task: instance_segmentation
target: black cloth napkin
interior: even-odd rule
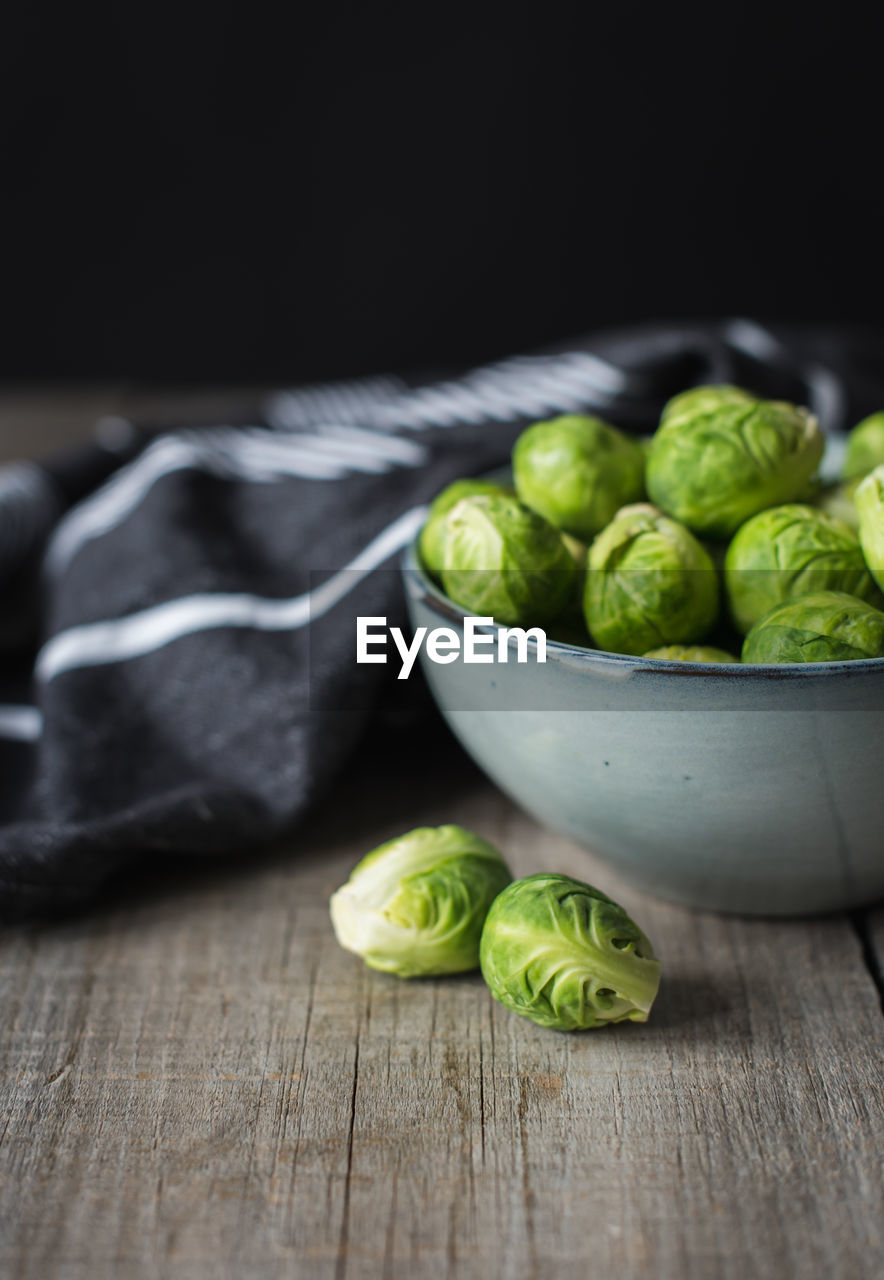
[[[568,411],[595,411],[626,430],[651,431],[668,396],[695,383],[727,381],[810,405],[827,431],[840,431],[884,403],[884,375],[878,338],[828,329],[770,330],[748,320],[644,328],[605,333],[444,379],[418,381],[389,377],[282,392],[260,404],[251,424],[189,427],[155,436],[138,424],[103,422],[94,442],[46,465],[18,464],[0,470],[0,647],[0,915],[7,919],[85,903],[118,868],[153,854],[221,853],[267,842],[295,824],[342,768],[386,696],[380,667],[354,665],[356,615],[386,615],[391,624],[405,625],[397,563],[435,493],[455,477],[481,473],[506,461],[514,439],[526,422]]]

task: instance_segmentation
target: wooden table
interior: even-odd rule
[[[58,924],[14,928],[0,942],[3,1107],[0,1131],[0,1274],[18,1277],[375,1278],[507,1277],[826,1278],[879,1277],[884,1270],[881,969],[884,935],[880,913],[787,922],[731,919],[691,912],[643,896],[569,842],[542,830],[484,780],[441,731],[417,742],[397,739],[356,759],[331,800],[273,853],[146,869],[119,886],[90,914]],[[334,943],[327,898],[366,849],[413,825],[460,822],[498,843],[518,874],[551,867],[590,879],[622,902],[650,936],[663,960],[664,979],[651,1021],[572,1036],[542,1030],[495,1005],[479,977],[405,982],[370,972]],[[130,411],[134,398],[121,392],[5,396],[0,406],[0,438],[5,455],[81,432],[95,413]]]

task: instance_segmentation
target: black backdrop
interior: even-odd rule
[[[95,9],[19,5],[6,20],[0,125],[4,175],[1,377],[296,380],[477,361],[602,325],[657,318],[748,314],[764,319],[879,323],[881,309],[880,54],[858,6],[786,6],[658,4],[643,0],[534,7],[525,18],[511,5],[455,21],[444,7],[332,6],[302,12],[291,31],[262,20],[259,8],[219,2],[201,12],[131,2]]]

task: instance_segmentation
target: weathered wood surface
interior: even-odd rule
[[[83,918],[10,930],[0,942],[0,1275],[26,1278],[261,1277],[529,1280],[578,1274],[682,1280],[878,1277],[884,1270],[882,1059],[884,1022],[869,966],[874,917],[865,938],[846,917],[798,922],[743,921],[696,914],[641,896],[571,844],[538,828],[482,780],[445,738],[382,752],[371,744],[309,825],[274,853],[161,867],[128,880],[98,909]],[[631,909],[663,957],[664,981],[650,1023],[569,1036],[541,1030],[494,1005],[479,977],[406,983],[368,971],[336,945],[328,922],[327,897],[367,848],[412,825],[459,821],[501,844],[518,874],[551,866],[595,881]]]
[[[214,863],[129,882],[106,907],[82,920],[12,932],[3,942],[0,996],[4,1034],[1,1271],[16,1276],[554,1277],[578,1267],[625,1277],[872,1277],[882,1272],[882,1018],[857,936],[845,918],[795,923],[748,922],[695,914],[640,896],[567,842],[541,831],[442,747],[424,776],[407,774],[396,787],[374,766],[362,766],[288,850],[224,866]],[[326,899],[364,850],[406,826],[459,821],[501,843],[519,873],[548,866],[594,878],[632,909],[661,952],[666,976],[651,1021],[572,1037],[541,1030],[494,1005],[478,977],[406,983],[368,971],[334,944]]]

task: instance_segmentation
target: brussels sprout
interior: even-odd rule
[[[843,480],[859,479],[884,463],[884,411],[879,411],[865,418],[852,429],[848,436],[842,475]]]
[[[700,641],[716,621],[718,606],[718,579],[708,553],[687,529],[646,503],[623,508],[590,547],[584,594],[584,612],[589,630],[600,648],[639,655],[665,644]]]
[[[847,482],[823,484],[813,499],[814,506],[845,523],[855,531],[859,528],[859,518],[854,501],[855,492],[859,481],[853,480]]]
[[[660,982],[660,966],[646,937],[620,906],[591,886],[564,875],[543,872],[511,883],[495,900],[487,916],[481,939],[480,956],[481,971],[494,997],[512,1011],[543,1026],[564,1030],[581,1030],[623,1021],[646,1022]]]
[[[751,663],[846,661],[884,656],[884,613],[851,595],[836,591],[821,591],[777,605],[755,624],[746,637],[742,652],[742,662]]]
[[[856,489],[855,501],[859,522],[859,538],[868,567],[879,587],[884,591],[884,465],[880,465],[862,480]]]
[[[516,499],[501,494],[489,494],[463,498],[447,515],[441,578],[446,595],[473,614],[491,617],[505,625],[542,625],[560,614],[573,597],[577,582],[577,568],[557,529]]]
[[[814,507],[797,504],[788,504],[768,509],[751,518],[736,533],[728,549],[725,562],[725,582],[732,616],[736,626],[746,633],[759,618],[778,603],[814,592],[829,590],[845,592],[880,607],[884,602],[867,568],[857,536],[847,524]]]
[[[358,862],[348,881],[330,899],[330,914],[339,945],[361,956],[369,967],[407,978],[467,971],[478,965],[480,935],[489,906],[512,877],[499,853],[486,841],[457,825],[417,829],[381,845]]]
[[[564,415],[530,426],[518,437],[512,454],[515,489],[520,499],[558,528],[587,543],[609,522],[620,507],[643,496],[644,455],[640,445],[597,417],[578,415]]]
[[[697,399],[679,405],[680,396],[665,410],[651,447],[647,463],[646,484],[652,502],[697,533],[713,537],[728,537],[748,518],[767,507],[795,500],[802,495],[823,454],[823,438],[815,418],[806,410],[787,403],[737,397],[734,388],[717,404],[702,397],[693,392]]]
[[[642,657],[687,662],[710,663],[735,663],[740,660],[727,651],[713,646],[692,645],[669,645],[648,651]]]
[[[513,495],[513,489],[487,480],[477,479],[459,479],[450,484],[435,498],[430,507],[427,520],[422,529],[419,540],[419,548],[421,559],[426,569],[437,576],[442,567],[447,513],[463,498],[479,494],[500,494]]]
[[[758,402],[758,397],[742,388],[728,384],[696,386],[680,393],[667,402],[661,415],[661,424],[665,422],[670,425],[686,420],[694,420],[699,414],[706,414],[728,405],[752,405]],[[653,444],[653,435],[648,443]]]

